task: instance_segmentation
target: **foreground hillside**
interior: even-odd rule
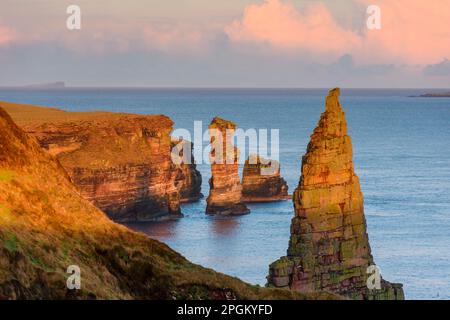
[[[82,198],[57,160],[41,149],[36,140],[19,129],[5,111],[0,108],[0,299],[63,299],[67,298],[128,299],[224,299],[228,298],[247,299],[328,299],[337,297],[327,293],[301,294],[287,290],[261,288],[249,285],[239,280],[193,264],[165,245],[110,221],[104,213]],[[67,269],[72,264],[81,268],[81,290],[70,290],[66,289]]]

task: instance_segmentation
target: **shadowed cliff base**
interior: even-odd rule
[[[354,171],[351,139],[348,135],[345,115],[339,102],[340,89],[336,88],[330,91],[326,101],[325,111],[313,133],[302,161],[302,172],[300,182],[294,193],[293,199],[295,214],[291,224],[291,235],[287,255],[270,265],[268,280],[268,286],[288,288],[300,292],[311,292],[322,290],[333,292],[355,299],[404,299],[402,284],[393,284],[381,279],[381,289],[369,289],[367,284],[369,266],[375,265],[371,252],[366,227],[363,204],[363,197],[358,178]]]
[[[337,295],[322,292],[318,293],[302,294],[287,290],[260,288],[191,263],[165,245],[112,222],[106,215],[81,196],[58,161],[42,149],[35,138],[26,134],[16,126],[8,114],[0,107],[0,299],[340,299]],[[76,264],[81,270],[81,290],[69,290],[66,285],[67,267]]]
[[[83,196],[105,212],[115,221],[148,221],[181,217],[180,202],[197,201],[201,196],[201,176],[194,163],[175,165],[171,160],[171,152],[172,144],[170,134],[172,130],[173,120],[163,115],[137,115],[107,112],[68,112],[56,109],[0,102],[0,104],[25,131],[35,136],[43,148],[57,157]]]

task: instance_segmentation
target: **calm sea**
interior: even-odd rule
[[[407,299],[450,299],[450,98],[408,98],[430,90],[387,90],[343,89],[341,98],[353,140],[355,167],[363,189],[370,242],[375,260],[386,280],[403,283]],[[299,181],[301,156],[304,152],[310,136],[324,108],[326,89],[100,89],[29,90],[0,89],[0,100],[58,107],[70,111],[93,110],[106,110],[145,114],[166,114],[175,121],[175,127],[193,130],[194,120],[203,121],[204,130],[215,115],[235,121],[242,129],[255,128],[280,129],[280,155],[282,174],[288,182],[291,193]],[[177,221],[129,225],[153,238],[164,242],[194,262],[240,278],[251,283],[264,285],[269,264],[285,253],[288,245],[290,221],[293,215],[292,203],[288,201],[276,203],[250,205],[251,215],[231,218],[218,218],[205,216],[205,199],[197,203],[184,205],[183,210],[185,217]],[[208,195],[209,165],[200,165],[199,169],[204,177],[203,194]]]

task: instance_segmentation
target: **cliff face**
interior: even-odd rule
[[[41,148],[34,137],[29,136],[16,126],[6,112],[0,107],[0,299],[244,299],[334,299],[339,297],[325,293],[304,295],[284,290],[265,289],[249,285],[239,280],[193,264],[165,245],[112,222],[106,215],[81,196],[58,161]],[[67,290],[67,281],[71,274],[66,272],[69,266],[78,266],[81,272],[81,288],[77,290]]]
[[[242,197],[242,187],[238,171],[239,169],[239,150],[233,144],[232,137],[237,126],[232,122],[216,117],[212,121],[209,127],[212,149],[210,154],[211,170],[212,175],[209,181],[210,187],[210,191],[207,200],[206,214],[236,215],[241,214],[246,214],[250,212],[243,202]]]
[[[100,112],[73,113],[52,109],[1,103],[25,131],[37,137],[41,146],[57,157],[74,182],[79,188],[82,195],[108,214],[113,219],[119,221],[142,221],[180,216],[180,201],[196,201],[200,196],[201,177],[194,165],[175,165],[171,160],[171,134],[173,122],[166,116],[146,116]]]
[[[265,159],[256,155],[250,155],[249,159],[246,160],[243,171],[243,180],[242,184],[243,188],[243,198],[245,202],[264,202],[284,200],[289,199],[287,182],[280,176],[280,166],[278,162],[274,160]]]
[[[368,267],[374,264],[367,233],[363,205],[363,195],[360,189],[359,180],[354,171],[351,139],[347,133],[347,126],[344,113],[339,102],[339,89],[333,89],[326,99],[326,109],[313,133],[302,162],[302,173],[299,185],[295,191],[293,199],[296,213],[291,225],[291,236],[287,255],[271,265],[268,279],[269,285],[277,287],[288,287],[300,292],[309,292],[317,290],[326,290],[344,295],[356,299],[403,299],[402,285],[381,280],[381,290],[369,290],[367,286]]]

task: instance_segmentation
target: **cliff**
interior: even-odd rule
[[[292,220],[290,241],[287,256],[273,263],[270,267],[268,281],[269,285],[276,287],[287,287],[300,292],[312,292],[318,290],[325,290],[347,296],[354,299],[403,299],[403,292],[401,284],[392,284],[384,280],[381,281],[381,289],[367,289],[368,267],[375,264],[372,256],[367,233],[363,205],[363,196],[358,178],[354,171],[351,139],[347,133],[347,126],[344,113],[339,102],[339,88],[330,91],[326,101],[326,109],[312,135],[302,162],[302,172],[300,181],[293,197],[295,216]]]
[[[180,209],[180,201],[194,201],[200,197],[199,178],[200,174],[193,165],[176,166],[170,161],[172,120],[162,115],[137,115],[103,112],[67,112],[56,109],[2,103],[0,104],[24,130],[37,138],[41,146],[57,157],[73,181],[79,188],[82,195],[108,214],[113,219],[119,221],[142,221],[181,216]]]
[[[288,187],[286,182],[280,175],[280,166],[277,161],[268,159],[255,155],[250,155],[248,159],[246,160],[243,171],[243,179],[242,183],[243,189],[243,200],[246,202],[264,202],[285,200],[290,198],[288,194]]]
[[[81,196],[58,161],[42,149],[35,138],[26,134],[16,126],[8,114],[0,107],[0,299],[248,299],[337,299],[336,295],[321,293],[307,295],[295,293],[287,290],[267,289],[249,285],[237,279],[213,271],[191,263],[165,245],[113,222],[102,212]],[[66,272],[69,266],[78,266],[81,271],[80,290],[68,290],[66,284],[70,274]]]
[[[209,126],[212,147],[210,155],[211,169],[211,177],[209,181],[210,189],[207,203],[206,214],[212,214],[233,215],[246,214],[250,212],[243,202],[242,197],[242,187],[238,170],[239,170],[239,150],[233,144],[233,135],[237,126],[233,122],[222,119],[216,116]]]

